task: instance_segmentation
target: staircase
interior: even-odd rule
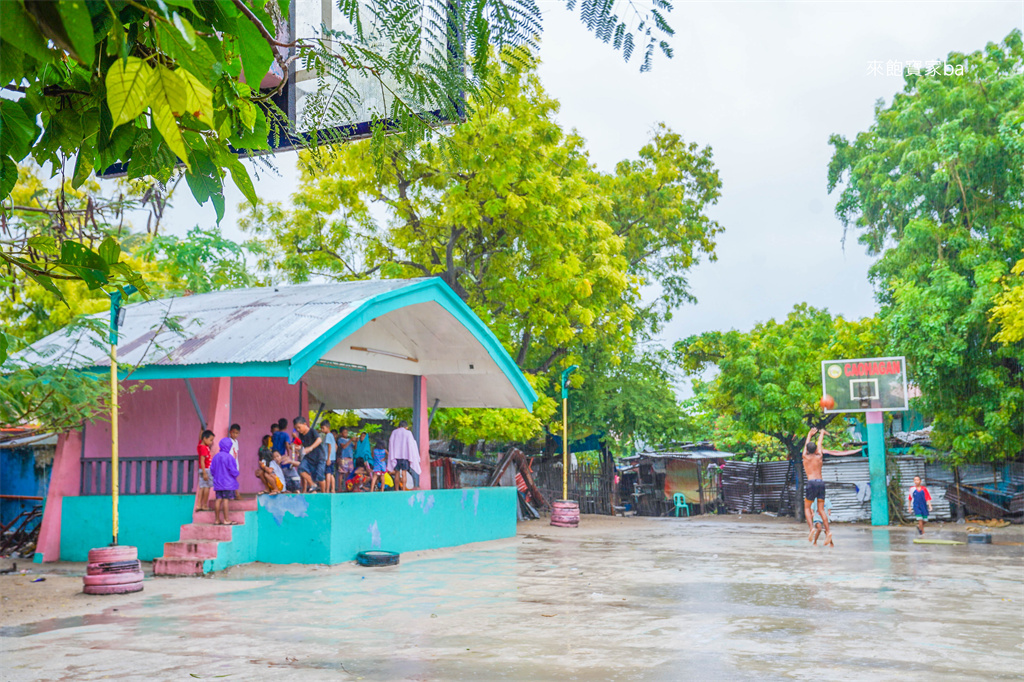
[[[164,543],[164,556],[155,559],[153,565],[154,575],[171,576],[199,576],[238,564],[256,561],[257,531],[255,515],[258,504],[257,498],[249,496],[229,501],[228,519],[241,525],[215,525],[215,513],[211,511],[194,511],[192,523],[181,526],[179,541]]]

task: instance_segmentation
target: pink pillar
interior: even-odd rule
[[[52,465],[51,474],[37,548],[34,558],[35,563],[60,560],[60,551],[62,501],[64,496],[75,496],[79,495],[81,467],[80,463],[83,435],[81,431],[70,431],[59,436]]]
[[[211,394],[211,406],[207,413],[207,428],[213,431],[215,435],[215,443],[228,436],[231,417],[231,377],[219,377],[214,379]]]
[[[412,432],[419,446],[421,470],[419,489],[431,489],[431,471],[429,449],[429,417],[427,393],[427,377],[417,376],[414,379],[413,414]]]

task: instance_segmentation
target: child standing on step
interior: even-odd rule
[[[211,468],[216,499],[214,503],[215,519],[215,525],[239,525],[229,520],[229,500],[234,500],[239,486],[238,482],[239,472],[238,465],[231,453],[233,442],[231,438],[223,438],[219,443],[219,452],[213,457]]]
[[[200,511],[210,511],[209,502],[210,492],[213,488],[213,481],[210,469],[212,458],[211,448],[214,442],[215,434],[210,430],[204,430],[201,435],[200,441],[197,446],[199,476],[195,510]]]

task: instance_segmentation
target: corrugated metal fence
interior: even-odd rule
[[[786,514],[792,513],[796,494],[797,476],[802,463],[785,461],[756,463],[737,461],[727,461],[722,468],[723,491],[727,508],[732,512],[758,513],[764,511]],[[831,516],[834,521],[850,522],[870,519],[870,498],[858,494],[870,481],[868,458],[856,457],[847,459],[828,459],[823,464],[822,475],[826,485],[826,499],[831,503]],[[933,498],[933,512],[931,518],[941,520],[950,518],[950,509],[945,497],[946,484],[953,481],[953,474],[950,470],[919,457],[895,457],[896,470],[889,472],[890,478],[898,474],[902,488],[909,490],[915,475],[922,476]],[[961,467],[961,475],[980,480],[982,474],[992,481],[992,466]],[[904,498],[904,512],[909,515],[912,509]]]

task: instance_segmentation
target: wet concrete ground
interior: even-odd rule
[[[585,517],[581,529],[556,529],[539,522],[521,524],[518,538],[408,556],[395,568],[244,566],[211,579],[184,579],[203,588],[189,597],[186,583],[173,585],[178,596],[150,594],[95,613],[0,628],[0,669],[4,680],[178,679],[553,680],[697,680],[768,679],[869,680],[1020,679],[1024,673],[1024,546],[914,545],[910,529],[837,528],[835,550],[810,547],[796,523],[723,519],[662,519]],[[929,536],[963,539],[962,534],[944,530]],[[210,593],[211,584],[232,590]]]

